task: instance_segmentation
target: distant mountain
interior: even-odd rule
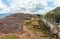
[[[12,13],[3,13],[5,14],[0,14],[0,19],[10,15],[12,15]]]

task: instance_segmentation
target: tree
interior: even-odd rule
[[[45,16],[46,17],[50,19],[52,19],[56,20],[57,23],[59,23],[60,19],[60,7],[58,7],[53,10],[48,12]]]

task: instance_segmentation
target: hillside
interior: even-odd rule
[[[30,14],[18,13],[17,14],[13,14],[9,16],[7,16],[4,18],[0,19],[0,39],[49,39],[49,31],[48,33],[49,29],[47,28],[46,27],[40,20],[41,15],[36,14],[34,15]]]
[[[58,24],[60,20],[60,7],[58,7],[53,10],[48,12],[45,16],[47,18],[51,20],[53,20],[57,22]]]
[[[18,14],[14,14],[1,19],[0,20],[0,33],[6,33],[4,34],[9,33],[20,32],[23,28],[23,24],[24,20],[28,17],[34,17],[34,15],[29,14],[17,13]]]

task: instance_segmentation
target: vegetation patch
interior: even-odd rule
[[[8,35],[4,36],[1,36],[0,39],[17,39],[17,36],[13,35]]]

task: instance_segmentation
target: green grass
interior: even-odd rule
[[[27,25],[29,26],[26,26],[28,30],[35,30],[37,32],[41,32],[42,30],[37,28],[33,28],[33,26],[31,25]]]
[[[28,25],[30,26],[26,26],[28,30],[33,30],[32,26]]]
[[[41,22],[39,20],[39,24],[40,30],[39,28],[35,29],[31,26],[33,25],[26,23],[29,25],[25,26],[28,28],[26,29],[33,30],[33,29],[37,32],[41,32],[46,33],[47,32],[48,34],[49,30],[46,26],[47,25],[45,25]]]
[[[0,39],[17,39],[17,36],[13,35],[9,35],[5,36],[1,36]]]

